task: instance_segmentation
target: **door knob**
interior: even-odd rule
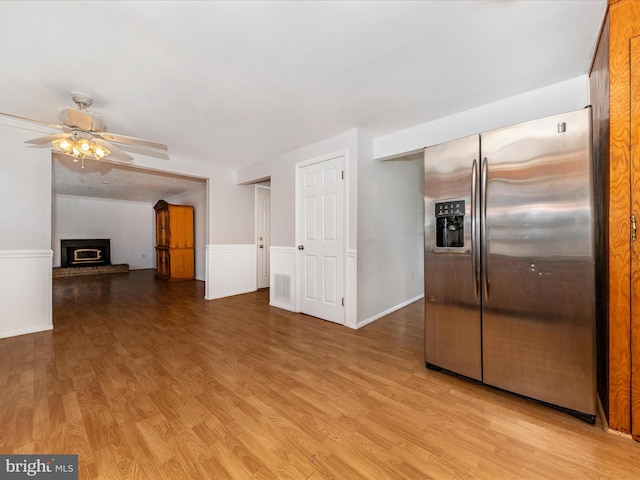
[[[259,248],[262,248],[260,249],[264,248],[264,245],[260,244],[262,245],[259,245]]]
[[[298,245],[298,249],[300,250],[304,250],[304,245]]]

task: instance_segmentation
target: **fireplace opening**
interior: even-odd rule
[[[61,241],[61,267],[66,268],[111,265],[110,256],[110,239],[67,239]]]

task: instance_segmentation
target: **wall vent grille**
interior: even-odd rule
[[[274,276],[275,285],[274,290],[274,297],[280,300],[291,302],[291,276],[285,274],[275,273]]]

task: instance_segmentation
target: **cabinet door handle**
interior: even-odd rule
[[[304,250],[304,245],[298,245],[298,250]]]

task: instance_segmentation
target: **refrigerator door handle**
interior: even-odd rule
[[[477,240],[478,242],[477,233],[477,187],[478,183],[477,172],[477,159],[474,159],[472,164],[471,181],[471,258],[473,279],[474,297],[477,301],[479,297],[479,284],[477,262]]]
[[[482,287],[485,300],[489,300],[489,286],[488,277],[489,273],[488,258],[488,226],[486,223],[486,212],[488,176],[488,162],[486,157],[482,160],[481,175],[481,209],[480,207],[481,217],[481,260],[482,282]]]

